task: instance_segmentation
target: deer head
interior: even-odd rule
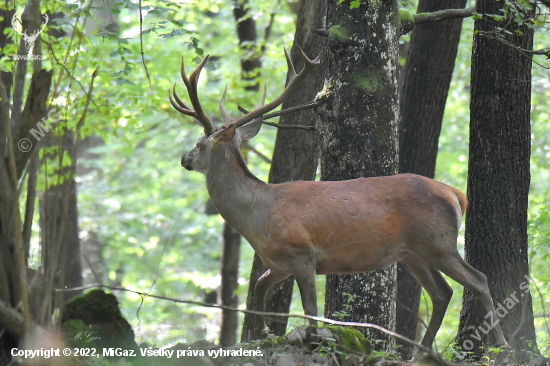
[[[242,141],[253,138],[259,131],[263,122],[263,115],[279,106],[289,94],[314,67],[320,64],[320,55],[313,60],[309,59],[298,46],[299,53],[304,62],[304,67],[297,75],[293,64],[285,48],[285,54],[290,74],[286,88],[281,95],[271,102],[264,105],[266,94],[265,87],[262,99],[258,107],[242,116],[237,118],[230,117],[224,105],[227,91],[227,86],[220,102],[220,112],[225,124],[218,128],[213,125],[205,114],[200,104],[197,91],[198,79],[202,69],[208,60],[208,55],[188,78],[185,72],[183,59],[182,57],[181,75],[187,89],[192,108],[183,103],[176,93],[175,84],[171,94],[169,90],[170,101],[173,107],[183,114],[194,117],[204,128],[204,136],[197,141],[195,148],[182,156],[181,165],[188,170],[194,170],[206,174],[211,158],[212,150],[224,143],[229,143],[238,148]]]

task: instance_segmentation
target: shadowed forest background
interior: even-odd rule
[[[182,55],[189,74],[208,53],[210,60],[200,78],[199,93],[203,108],[214,123],[222,124],[217,107],[226,84],[228,91],[226,105],[235,118],[240,114],[237,105],[252,110],[259,100],[266,82],[268,102],[282,92],[287,73],[283,47],[290,51],[296,42],[313,58],[324,49],[326,39],[334,36],[296,1],[265,0],[233,1],[146,1],[116,0],[77,2],[27,0],[0,3],[0,100],[0,157],[0,348],[0,361],[7,361],[5,350],[13,346],[13,329],[20,329],[17,339],[33,324],[47,328],[60,322],[62,304],[99,284],[170,298],[245,308],[249,292],[250,274],[255,255],[251,247],[219,217],[208,196],[202,174],[183,170],[180,157],[194,146],[203,129],[191,117],[183,117],[169,104],[168,91],[175,84],[187,101],[180,73]],[[534,30],[533,50],[547,50],[538,54],[514,50],[528,58],[532,56],[530,128],[530,184],[528,188],[527,245],[533,320],[537,347],[542,355],[549,357],[550,259],[550,103],[548,5],[537,1],[529,24]],[[135,332],[136,341],[158,346],[204,340],[227,345],[254,339],[242,314],[223,312],[219,309],[152,298],[135,292],[115,291],[123,315]],[[472,47],[475,17],[455,18],[456,56],[433,55],[438,60],[450,57],[450,81],[439,138],[435,140],[435,170],[420,173],[466,192],[468,184]],[[265,182],[322,178],[319,146],[326,123],[319,128],[286,130],[303,142],[289,162],[275,165],[277,149],[287,150],[284,137],[276,137],[277,129],[266,124],[256,138],[243,145],[243,154],[252,173]],[[436,341],[438,350],[451,356],[461,316],[463,287],[450,280],[454,293]],[[406,33],[399,38],[398,86],[403,87],[411,39],[422,25],[405,29],[418,5],[418,1],[398,1],[399,29]],[[330,79],[322,72],[304,82],[304,92],[283,107],[309,103]],[[32,54],[45,56],[41,60],[16,60],[15,55],[27,56],[27,41],[20,36],[23,31],[39,33]],[[315,126],[316,113],[285,114],[286,124]],[[298,288],[285,286],[293,301],[272,299],[290,307],[291,314],[303,314]],[[360,295],[345,294],[341,310],[330,309],[344,320]],[[419,305],[419,318],[426,324],[431,310],[429,297],[423,292]],[[349,12],[361,11],[361,1],[344,1],[337,5]],[[325,303],[325,276],[317,276],[319,306]],[[426,328],[414,318],[412,338],[420,339]],[[283,335],[286,320],[274,318],[270,327]],[[275,170],[293,164],[295,171],[286,177]],[[290,318],[287,329],[306,324],[304,319]],[[475,6],[474,2],[456,1],[453,7]],[[464,251],[464,224],[459,239],[459,251]],[[490,15],[495,22],[508,20],[500,13]],[[502,1],[520,8],[529,2]],[[411,98],[407,103],[420,105],[428,102]],[[403,172],[396,159],[394,173]],[[514,36],[524,36],[520,27]]]

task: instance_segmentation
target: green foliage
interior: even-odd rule
[[[329,28],[328,33],[329,39],[344,43],[349,39],[350,35],[346,25],[344,24],[342,25],[335,25]]]
[[[341,295],[344,295],[346,297],[344,306],[344,310],[335,312],[333,314],[336,320],[342,320],[346,318],[347,317],[349,317],[352,311],[355,299],[356,299],[357,295],[345,292]]]

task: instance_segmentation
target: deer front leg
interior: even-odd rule
[[[282,271],[275,269],[269,269],[258,279],[254,288],[254,292],[256,297],[257,305],[257,310],[261,312],[265,312],[265,295],[268,289],[275,284],[291,276],[289,272]],[[255,335],[263,338],[269,333],[269,329],[266,324],[265,320],[265,316],[262,316],[262,322],[258,322],[254,331]]]
[[[292,273],[294,276],[298,285],[301,297],[304,313],[307,315],[317,316],[317,296],[316,292],[315,269],[312,261],[305,261],[302,259],[292,263]],[[311,325],[317,326],[317,321],[309,319],[308,320]]]

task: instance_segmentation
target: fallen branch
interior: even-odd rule
[[[375,324],[367,323],[351,322],[339,321],[322,317],[307,315],[289,314],[285,313],[267,312],[262,312],[253,310],[233,308],[228,306],[189,300],[184,300],[167,297],[129,289],[122,287],[99,284],[61,289],[57,289],[54,291],[62,292],[86,290],[96,288],[101,288],[113,291],[121,291],[133,293],[145,298],[147,297],[179,303],[188,304],[211,308],[215,308],[255,315],[266,316],[308,319],[334,325],[358,327],[375,329],[403,341],[416,347],[425,352],[430,354],[440,360],[440,356],[431,349],[420,344],[404,336]]]

